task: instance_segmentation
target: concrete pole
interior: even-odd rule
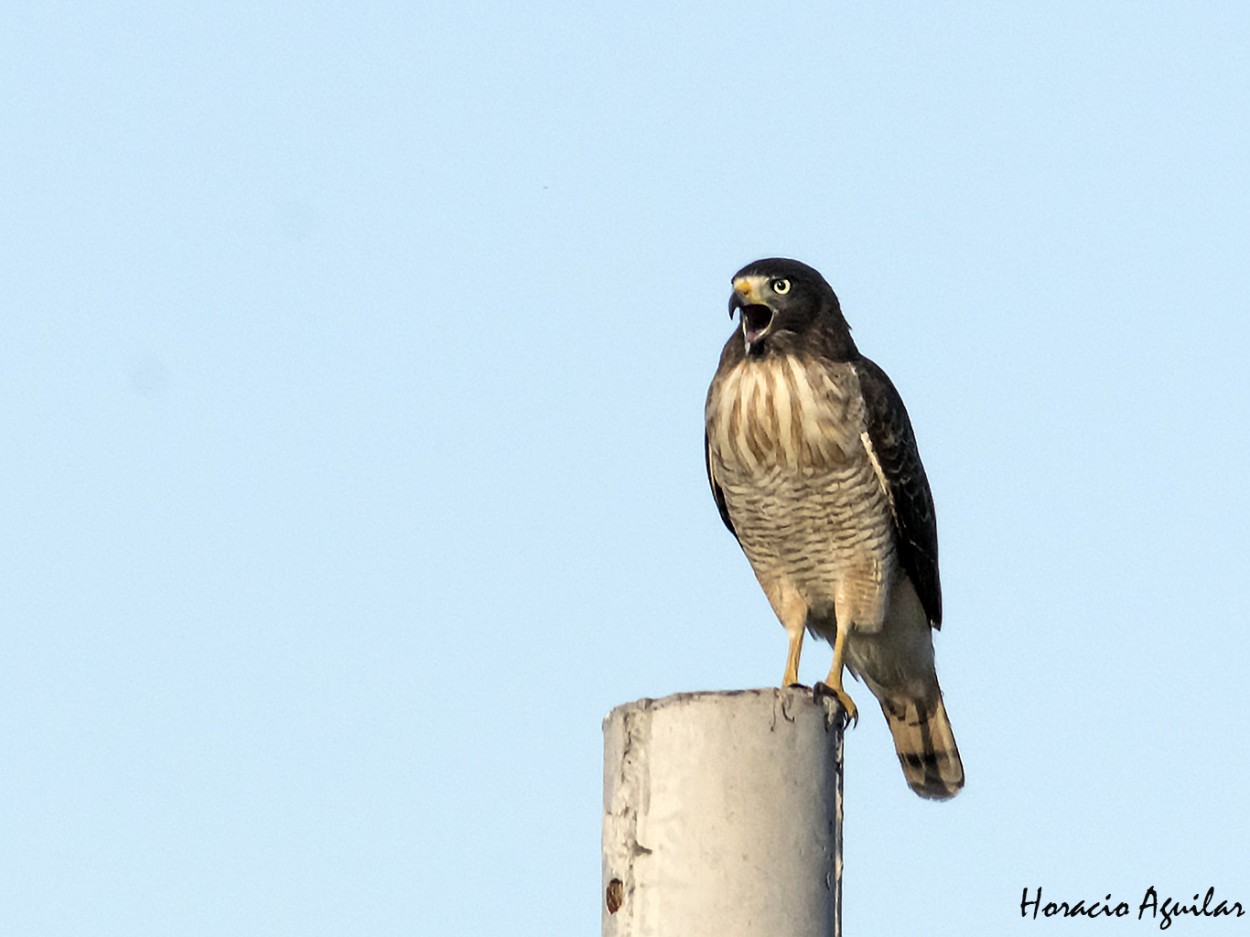
[[[807,688],[681,694],[620,705],[605,720],[602,935],[610,937],[840,937],[843,716],[835,701],[814,698]]]

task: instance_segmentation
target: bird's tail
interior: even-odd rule
[[[940,692],[931,700],[884,696],[881,701],[882,709],[892,734],[899,760],[907,782],[914,792],[925,798],[944,799],[954,796],[964,785],[964,770],[947,713]]]

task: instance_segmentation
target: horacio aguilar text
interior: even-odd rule
[[[1195,894],[1190,902],[1179,901],[1171,897],[1161,897],[1154,887],[1150,885],[1136,907],[1136,916],[1139,921],[1148,916],[1158,922],[1161,930],[1169,929],[1175,918],[1183,916],[1204,917],[1244,916],[1245,912],[1240,901],[1217,900],[1213,886],[1207,889],[1205,895]],[[1127,901],[1116,901],[1109,893],[1103,900],[1087,901],[1082,899],[1075,902],[1061,901],[1044,901],[1042,889],[1039,885],[1031,894],[1029,888],[1024,887],[1020,908],[1022,917],[1061,917],[1114,918],[1129,917],[1134,910]]]

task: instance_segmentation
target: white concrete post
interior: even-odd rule
[[[813,700],[811,689],[789,688],[680,694],[618,706],[605,720],[602,935],[615,937],[841,937],[842,756],[843,716],[834,700]]]

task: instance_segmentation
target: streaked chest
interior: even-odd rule
[[[711,452],[729,476],[754,475],[778,469],[806,475],[840,469],[863,458],[864,411],[858,376],[852,364],[826,362],[789,356],[768,356],[744,361],[715,379],[707,401],[706,424]]]
[[[716,377],[709,392],[706,417],[709,462],[714,483],[719,486],[740,543],[762,583],[781,576],[791,581],[814,607],[840,604],[844,614],[865,627],[880,621],[887,582],[894,568],[893,522],[881,470],[872,453],[859,378],[854,365],[772,356],[744,362]]]

